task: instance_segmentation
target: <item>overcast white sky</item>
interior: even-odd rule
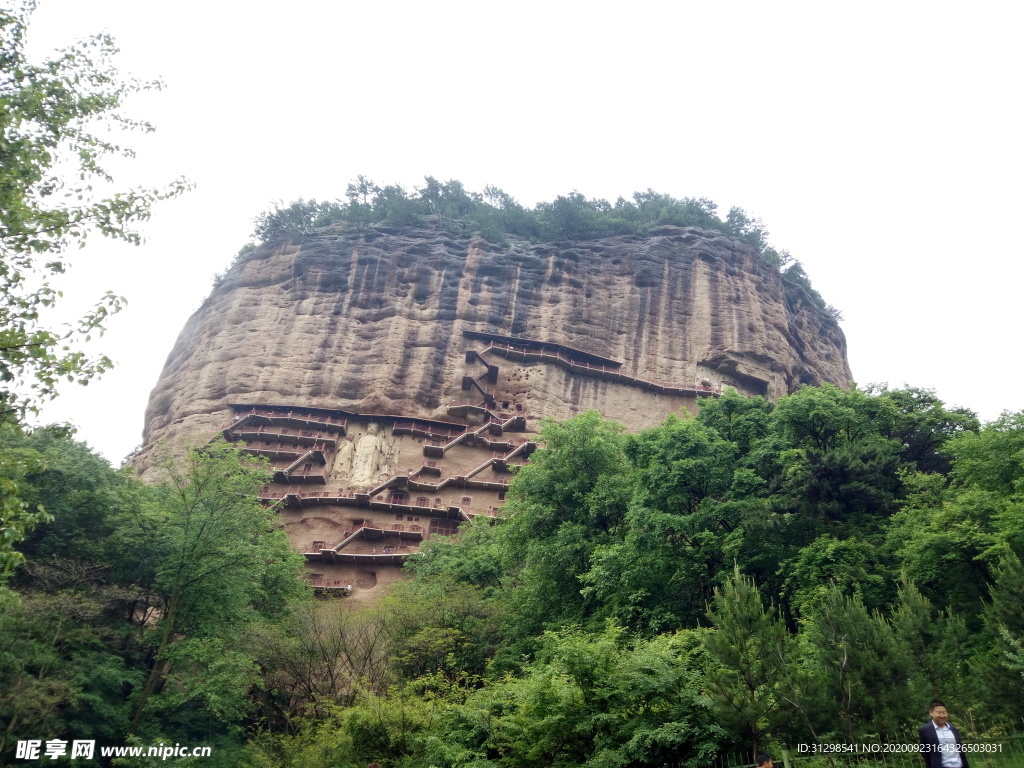
[[[356,174],[412,188],[426,175],[460,179],[472,190],[494,183],[528,206],[576,188],[587,196],[614,198],[650,187],[677,196],[710,196],[723,212],[735,204],[764,219],[773,243],[801,260],[824,298],[842,310],[855,380],[934,388],[948,404],[968,406],[990,420],[1004,410],[1024,410],[1018,328],[1024,273],[1019,221],[1024,201],[1021,94],[1023,5],[1010,2],[808,2],[542,3],[175,0],[42,0],[30,29],[32,50],[40,54],[102,29],[118,38],[125,72],[166,81],[165,91],[134,97],[131,109],[158,125],[157,134],[133,139],[139,157],[118,171],[119,182],[155,185],[185,174],[197,184],[193,193],[158,206],[140,249],[96,240],[80,253],[67,288],[69,300],[85,304],[110,288],[130,301],[95,347],[117,360],[118,369],[84,389],[69,386],[44,416],[79,424],[81,437],[116,463],[140,441],[145,403],[178,332],[251,232],[253,217],[275,200],[339,198]]]

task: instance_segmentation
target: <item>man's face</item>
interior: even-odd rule
[[[948,714],[946,708],[942,706],[938,706],[929,711],[929,713],[933,721],[936,725],[941,727],[946,725],[948,718]]]

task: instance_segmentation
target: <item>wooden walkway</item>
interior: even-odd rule
[[[595,364],[568,356],[558,350],[534,349],[504,344],[493,343],[482,351],[475,353],[486,363],[485,355],[494,354],[513,360],[524,362],[539,362],[557,365],[575,374],[588,376],[627,385],[658,394],[681,396],[703,396],[718,397],[721,393],[720,387],[696,383],[691,386],[683,386],[644,379],[624,373],[616,367]]]

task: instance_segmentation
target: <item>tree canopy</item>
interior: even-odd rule
[[[983,427],[967,409],[949,409],[930,392],[917,389],[844,390],[827,385],[803,388],[773,403],[732,393],[703,401],[697,417],[672,416],[661,426],[628,436],[593,412],[547,428],[536,461],[522,470],[509,493],[510,518],[465,537],[426,547],[413,568],[420,589],[442,578],[472,585],[501,609],[504,641],[495,648],[493,670],[507,670],[510,664],[535,685],[550,684],[550,668],[512,660],[544,658],[551,633],[583,632],[595,644],[606,642],[608,622],[622,631],[619,649],[638,639],[689,638],[701,651],[695,662],[709,720],[725,731],[707,742],[752,747],[812,741],[899,740],[915,722],[920,702],[944,695],[988,722],[1018,715],[1023,620],[1019,608],[1020,546],[1019,415],[1007,415]]]
[[[327,202],[301,199],[289,204],[278,202],[255,218],[254,236],[263,244],[280,238],[309,235],[322,230],[343,227],[359,233],[371,227],[429,226],[457,233],[476,234],[494,243],[505,243],[508,238],[549,241],[578,241],[617,235],[647,235],[660,225],[689,226],[722,232],[742,240],[756,250],[764,260],[782,275],[787,290],[795,297],[806,298],[838,319],[842,316],[814,289],[802,265],[785,251],[776,250],[769,242],[769,234],[761,220],[734,206],[722,219],[717,204],[707,198],[675,197],[649,189],[612,202],[604,199],[589,199],[576,190],[528,209],[498,187],[488,185],[482,193],[469,191],[457,180],[442,182],[431,176],[424,177],[424,185],[410,192],[400,185],[381,186],[361,175],[348,185],[344,199]]]
[[[113,180],[103,163],[114,155],[132,156],[132,150],[118,143],[110,131],[151,131],[152,125],[126,116],[120,108],[126,95],[160,85],[124,77],[113,62],[117,50],[110,35],[101,34],[76,43],[41,62],[30,61],[25,54],[27,27],[36,2],[28,0],[13,8],[0,8],[0,424],[20,424],[46,400],[54,397],[62,380],[84,384],[113,365],[109,357],[87,353],[82,345],[103,331],[107,318],[121,309],[125,299],[108,292],[80,320],[60,325],[51,316],[62,295],[53,281],[70,268],[69,250],[95,233],[138,245],[142,238],[134,226],[148,219],[153,202],[182,192],[188,184],[181,179],[162,189],[142,188],[110,193]],[[49,517],[42,507],[30,513],[20,495],[24,477],[35,468],[31,461],[16,454],[1,454],[0,459],[0,580],[21,560],[14,547],[32,526]]]
[[[20,455],[28,467],[21,479],[21,500],[31,514],[45,507],[53,521],[36,526],[18,547],[28,561],[13,574],[12,587],[20,598],[0,606],[0,758],[6,762],[16,739],[32,733],[63,734],[70,732],[111,744],[124,743],[129,736],[209,742],[233,734],[255,709],[262,678],[257,662],[263,651],[248,640],[267,623],[282,622],[309,592],[298,575],[303,559],[288,543],[274,513],[261,505],[256,495],[268,476],[264,467],[228,445],[212,445],[166,467],[166,482],[145,486],[128,470],[117,471],[64,431],[48,428],[26,434],[9,426],[0,435],[0,455]]]
[[[224,765],[363,768],[367,765],[521,768],[604,766],[705,768],[726,755],[814,742],[901,742],[914,736],[924,702],[945,699],[960,727],[999,736],[1024,712],[1024,634],[1019,414],[983,426],[965,409],[950,409],[927,390],[804,388],[774,403],[729,392],[632,436],[594,412],[544,427],[540,446],[509,487],[506,519],[480,518],[454,536],[431,539],[410,564],[410,578],[377,604],[356,610],[342,598],[313,600],[295,573],[300,557],[287,545],[272,513],[254,500],[265,470],[214,443],[169,469],[166,484],[143,486],[127,471],[115,471],[60,429],[0,430],[0,455],[18,462],[19,500],[30,515],[46,507],[53,520],[32,530],[18,546],[28,561],[11,576],[19,600],[0,610],[0,712],[1,754],[10,755],[19,733],[78,734],[116,745],[128,738],[214,744]]]

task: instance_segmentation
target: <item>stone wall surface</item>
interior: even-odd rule
[[[633,429],[654,425],[680,406],[694,407],[697,398],[687,388],[732,386],[742,392],[776,398],[806,384],[851,382],[845,339],[835,320],[795,287],[785,290],[780,275],[746,244],[714,232],[692,228],[665,227],[646,237],[624,236],[577,243],[491,245],[478,239],[425,230],[377,230],[363,234],[322,234],[260,247],[236,263],[182,330],[153,392],[145,417],[144,447],[135,464],[145,471],[163,449],[178,453],[185,444],[200,444],[232,422],[231,404],[289,405],[470,423],[470,415],[453,416],[450,406],[481,399],[465,388],[464,376],[478,376],[490,363],[500,368],[490,391],[499,408],[516,409],[526,417],[526,432],[535,432],[541,417],[563,419],[593,407]],[[485,363],[471,361],[466,352],[485,349],[489,342],[465,334],[467,330],[557,345],[614,360],[618,371],[636,380],[625,383],[544,360],[489,354]]]

